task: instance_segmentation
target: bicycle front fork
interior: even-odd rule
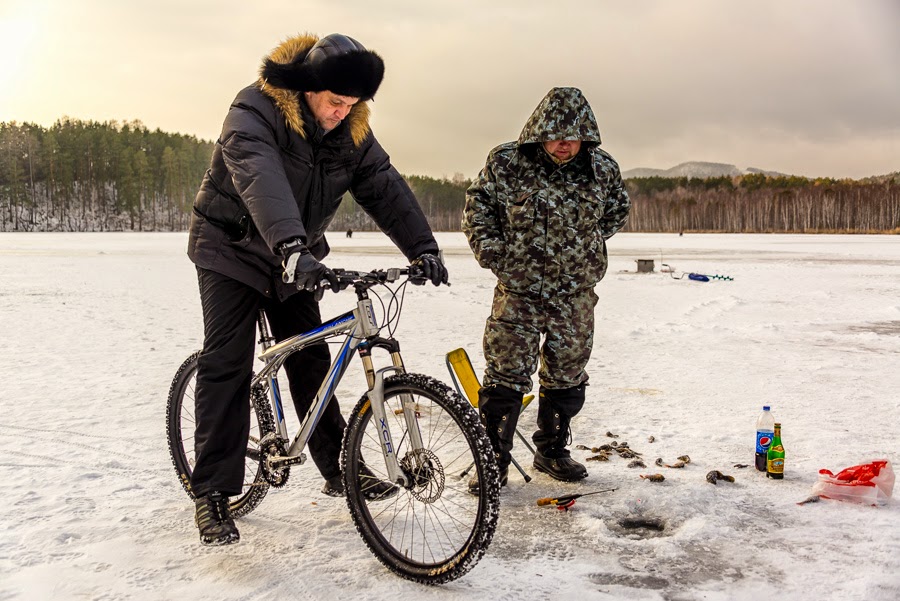
[[[389,481],[405,487],[412,485],[401,467],[389,425],[384,396],[384,375],[391,372],[406,373],[399,352],[391,352],[393,365],[375,371],[371,359],[367,354],[362,356],[367,378],[370,388],[367,393],[378,430]],[[421,468],[423,444],[416,413],[416,404],[410,393],[400,394],[401,406],[409,438],[410,453],[414,459],[416,468]]]

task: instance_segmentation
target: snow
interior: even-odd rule
[[[381,566],[362,543],[343,500],[321,495],[321,479],[311,463],[294,468],[290,482],[240,522],[241,544],[213,549],[199,546],[191,505],[170,464],[164,430],[165,400],[171,378],[183,359],[202,344],[202,327],[195,272],[185,254],[186,234],[31,234],[0,234],[0,321],[5,338],[0,353],[0,450],[6,502],[0,517],[0,599],[219,599],[331,598],[343,590],[356,600],[414,598],[749,600],[757,598],[894,600],[900,598],[900,504],[896,497],[880,508],[825,500],[802,506],[821,468],[837,470],[881,456],[900,461],[900,238],[887,236],[687,235],[620,234],[611,241],[611,269],[601,285],[587,405],[573,423],[575,445],[600,446],[612,431],[645,457],[648,469],[629,469],[625,459],[586,463],[591,474],[584,483],[563,484],[535,472],[520,441],[513,452],[535,479],[527,485],[513,469],[503,494],[499,528],[484,559],[462,579],[435,589],[404,581]],[[482,373],[481,336],[494,279],[476,265],[461,233],[438,234],[451,275],[451,288],[409,287],[397,333],[408,368],[449,382],[444,353],[462,345]],[[770,404],[782,427],[787,456],[785,480],[776,482],[734,463],[753,463],[754,423],[763,404]],[[328,265],[359,269],[402,265],[402,259],[383,234],[359,232],[351,240],[334,232]],[[568,513],[535,505],[536,498],[614,488],[612,492],[582,498]],[[337,392],[346,413],[364,392],[364,378],[354,364]],[[658,272],[663,261],[676,271],[732,276],[734,281],[695,282]],[[627,531],[618,522],[635,516],[662,521],[663,531]],[[352,293],[325,296],[322,314],[335,315],[352,305]],[[682,470],[653,466],[657,456],[670,463],[685,453],[693,460]],[[637,258],[656,260],[656,274],[635,274]],[[737,480],[708,485],[704,475],[715,468]],[[537,407],[531,407],[519,423],[526,436],[533,428]],[[667,478],[658,485],[638,477],[657,471]]]

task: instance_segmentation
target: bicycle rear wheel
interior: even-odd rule
[[[194,395],[196,385],[197,363],[200,350],[187,358],[177,371],[170,388],[167,405],[167,440],[172,461],[182,486],[191,498],[195,498],[190,486],[190,480],[196,457],[194,448],[195,412]],[[240,517],[249,513],[262,501],[268,491],[269,485],[264,478],[260,460],[259,441],[265,433],[260,422],[266,423],[264,418],[260,419],[257,410],[252,410],[250,437],[245,462],[245,474],[241,493],[230,498],[229,503],[232,517]]]
[[[417,374],[402,374],[384,380],[385,409],[397,457],[409,482],[405,487],[396,487],[380,497],[371,494],[373,483],[383,489],[387,476],[381,444],[382,434],[366,394],[362,397],[352,413],[344,438],[342,464],[346,497],[355,524],[367,546],[386,567],[405,578],[427,584],[441,584],[458,578],[469,571],[484,554],[493,536],[499,512],[499,492],[498,471],[490,443],[472,406],[436,379]],[[424,448],[413,450],[400,399],[409,394],[416,405],[416,417]],[[477,498],[468,492],[467,481],[457,475],[474,463],[481,485]]]

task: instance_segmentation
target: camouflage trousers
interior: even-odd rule
[[[502,290],[497,286],[494,292],[491,316],[487,319],[483,342],[486,365],[484,385],[499,384],[525,394],[532,389],[532,377],[540,362],[539,381],[541,386],[550,389],[572,388],[586,382],[588,377],[584,369],[591,355],[594,333],[594,311],[598,298],[592,288],[554,299],[535,299],[512,294]]]

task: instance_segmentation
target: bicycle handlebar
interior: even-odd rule
[[[415,284],[423,284],[429,281],[423,274],[419,267],[412,265],[402,268],[377,269],[369,272],[363,272],[336,268],[331,270],[338,280],[337,292],[344,290],[351,286],[365,290],[369,289],[377,285],[396,282],[403,276],[408,276],[409,281]],[[325,290],[332,290],[331,282],[323,278],[318,285],[319,294]]]
[[[407,267],[405,268],[391,268],[384,270],[375,270],[368,272],[361,272],[336,268],[332,270],[338,280],[340,289],[344,289],[350,285],[363,284],[375,285],[386,283],[392,283],[398,280],[404,275],[408,275],[411,279],[416,278],[418,269],[414,267]]]
[[[361,272],[336,268],[332,270],[338,281],[338,291],[343,290],[351,286],[360,287],[364,289],[368,289],[376,285],[395,282],[407,275],[410,281],[422,283],[427,281],[419,268],[415,266],[409,266],[404,268],[396,268],[380,269],[367,272]],[[326,279],[321,282],[321,288],[331,289],[331,285]]]

